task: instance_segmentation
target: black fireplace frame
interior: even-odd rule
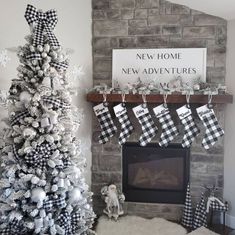
[[[139,188],[128,185],[128,165],[130,162],[130,158],[127,157],[129,147],[130,148],[136,148],[135,152],[136,151],[140,150],[142,151],[144,147],[141,146],[137,143],[130,143],[130,142],[123,145],[122,150],[122,164],[123,168],[122,183],[122,188],[126,198],[126,201],[133,202],[157,203],[184,204],[187,187],[189,181],[190,173],[190,148],[184,148],[179,144],[169,144],[168,147],[161,147],[156,143],[152,143],[147,145],[148,150],[145,151],[153,151],[157,149],[159,153],[163,152],[167,149],[171,151],[176,151],[184,153],[183,157],[184,161],[184,175],[183,190],[177,190],[147,189]],[[170,154],[169,158],[170,157],[174,158]]]

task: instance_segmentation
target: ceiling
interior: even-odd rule
[[[172,2],[180,4],[185,5],[193,9],[201,11],[206,13],[209,14],[221,17],[227,19],[225,20],[230,20],[235,19],[235,0],[169,0]]]

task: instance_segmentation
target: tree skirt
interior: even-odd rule
[[[173,223],[161,218],[145,219],[140,217],[132,216],[125,216],[120,218],[117,222],[110,220],[109,221],[107,217],[102,217],[98,220],[97,231],[96,229],[97,235],[177,235],[183,235],[187,234],[186,230],[181,226],[177,224]]]
[[[161,218],[145,219],[140,217],[132,216],[125,216],[120,218],[117,222],[110,220],[106,217],[99,218],[97,227],[96,231],[98,235],[154,235],[184,235],[188,232],[180,225],[166,220]],[[217,235],[206,228],[200,228],[189,234],[192,235]]]

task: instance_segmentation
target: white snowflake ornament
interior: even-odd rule
[[[8,55],[7,50],[2,50],[4,51],[0,52],[0,65],[4,67],[6,67],[6,65],[8,62],[9,60],[10,62],[10,59]]]

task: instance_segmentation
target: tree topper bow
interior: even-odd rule
[[[58,21],[57,14],[55,10],[50,10],[44,13],[40,10],[38,10],[33,6],[29,4],[28,4],[26,9],[25,16],[26,19],[29,25],[31,25],[36,24],[34,33],[33,44],[35,46],[39,45],[43,45],[43,35],[45,32],[47,36],[49,41],[50,45],[55,47],[59,47],[60,45],[56,37],[53,32],[52,32],[56,25]]]

